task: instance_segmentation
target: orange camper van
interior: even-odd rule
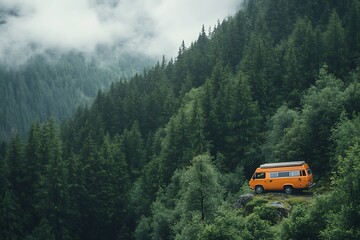
[[[308,189],[314,186],[315,184],[313,181],[313,175],[308,165],[305,161],[293,161],[295,162],[290,162],[268,163],[260,165],[256,170],[249,182],[251,189],[255,190],[258,195],[266,190],[284,190],[286,194],[291,194],[296,189]]]

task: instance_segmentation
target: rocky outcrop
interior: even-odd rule
[[[241,208],[245,207],[246,204],[252,200],[253,200],[254,194],[243,194],[245,195],[240,195],[239,197],[233,205],[236,208]]]
[[[275,202],[273,202],[269,203],[269,206],[276,208],[281,218],[288,217],[289,213],[290,213],[291,207],[289,204],[288,207],[285,206],[283,202],[277,201]]]

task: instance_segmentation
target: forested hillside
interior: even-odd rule
[[[146,70],[130,79],[114,82],[108,91],[99,90],[93,105],[79,108],[74,115],[58,126],[54,120],[34,123],[25,141],[17,135],[0,147],[1,173],[0,234],[5,239],[360,239],[360,201],[360,178],[357,172],[360,168],[360,67],[360,1],[302,0],[248,0],[237,14],[224,20],[208,30],[203,27],[197,40],[189,46],[181,45],[176,59],[163,59],[150,69]],[[234,200],[248,189],[248,180],[256,167],[263,162],[305,160],[309,163],[318,182],[327,186],[325,193],[319,194],[310,202],[293,204],[289,217],[281,217],[271,208],[259,205],[253,206],[251,211],[234,207]]]
[[[0,63],[0,141],[8,140],[17,133],[24,137],[35,120],[45,121],[52,117],[59,122],[72,115],[79,105],[83,105],[90,104],[95,97],[99,89],[104,89],[108,90],[111,82],[117,81],[122,78],[130,77],[141,70],[152,62],[149,57],[141,56],[138,54],[126,54],[119,59],[111,57],[110,50],[102,49],[96,57],[79,52],[62,53],[58,51],[50,51],[46,54],[39,54],[35,55],[19,66]],[[111,63],[107,62],[110,58],[113,62]]]

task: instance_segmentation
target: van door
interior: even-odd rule
[[[266,181],[266,173],[264,172],[255,172],[254,177],[253,175],[253,180],[254,188],[256,192],[257,193],[261,193],[266,189],[264,185],[265,185]],[[261,188],[257,188],[257,186],[261,186]]]
[[[298,186],[296,186],[297,188],[302,189],[306,187],[307,179],[306,173],[305,170],[301,169],[303,170],[300,170],[300,176],[297,178],[299,179]]]

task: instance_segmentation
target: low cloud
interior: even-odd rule
[[[209,26],[215,25],[218,19],[223,19],[235,13],[240,4],[240,0],[122,0],[4,0],[0,0],[0,62],[10,63],[20,60],[24,61],[34,53],[41,53],[48,50],[67,51],[74,49],[91,53],[100,45],[105,46],[114,46],[121,51],[136,51],[157,58],[163,55],[174,57],[182,40],[188,45],[197,38],[202,25]]]

